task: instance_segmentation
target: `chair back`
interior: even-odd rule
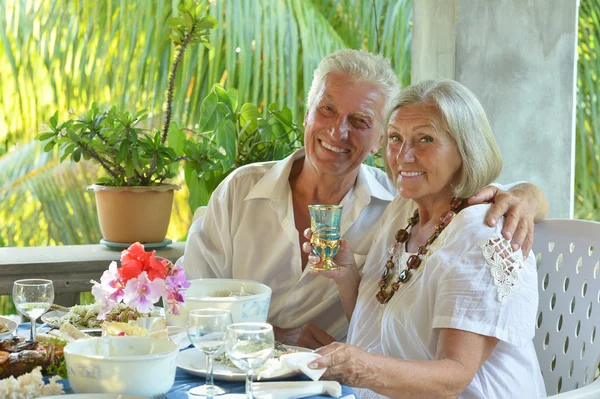
[[[596,341],[600,321],[600,223],[580,220],[562,219],[550,219],[536,224],[533,250],[537,259],[539,300],[538,317],[536,323],[537,328],[534,343],[548,396],[582,387],[592,382],[597,373],[600,359],[600,346]]]

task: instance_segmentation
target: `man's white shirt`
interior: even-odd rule
[[[239,168],[226,178],[213,193],[204,216],[195,221],[191,226],[186,244],[185,254],[177,263],[182,264],[189,279],[218,277],[255,280],[266,284],[273,289],[268,320],[272,324],[282,328],[293,328],[312,322],[340,341],[346,336],[348,325],[338,294],[335,282],[326,278],[311,275],[307,266],[303,272],[298,232],[295,227],[293,205],[289,177],[294,161],[305,156],[304,150],[300,149],[282,161],[257,163]],[[376,168],[361,164],[355,185],[343,198],[341,203],[344,207],[341,226],[342,239],[347,240],[361,270],[379,224],[379,219],[397,192],[385,173]]]

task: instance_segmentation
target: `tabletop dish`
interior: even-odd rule
[[[114,394],[69,394],[65,395],[61,395],[45,396],[38,399],[148,399],[143,397],[137,396],[126,395]]]
[[[195,348],[192,348],[179,352],[177,359],[177,367],[192,375],[204,377],[206,373],[206,354]],[[232,365],[225,364],[219,360],[215,360],[213,364],[213,371],[215,379],[227,381],[245,381],[245,372]],[[298,374],[295,372],[286,370],[285,372],[279,373],[273,373],[270,377],[260,379],[265,381],[288,378]],[[313,352],[309,349],[300,347],[284,345],[286,349],[301,352]]]
[[[102,322],[96,318],[101,308],[100,305],[94,304],[90,305],[77,305],[72,307],[69,312],[59,310],[55,310],[48,312],[41,316],[41,320],[45,323],[53,327],[59,327],[64,321],[68,321],[75,327],[85,332],[95,332],[102,331],[100,326]],[[108,319],[114,319],[108,321],[127,321],[121,319],[132,317],[139,317],[139,313],[121,304],[116,307],[109,315]],[[164,310],[159,307],[155,307],[150,316],[164,316]]]
[[[179,306],[180,315],[175,315],[166,310],[165,316],[169,325],[184,326],[188,312],[193,309],[216,308],[231,310],[233,323],[244,322],[266,322],[267,318],[272,290],[268,286],[255,281],[236,279],[207,278],[209,279],[198,279],[190,281],[191,285],[186,291],[185,298],[185,303]]]
[[[178,345],[171,341],[141,337],[126,336],[124,337],[111,337],[93,338],[71,342],[64,349],[64,353],[70,385],[73,391],[77,393],[118,393],[148,397],[169,391],[174,384],[176,369],[176,358],[179,351]]]
[[[0,340],[12,337],[13,333],[17,330],[18,324],[14,321],[7,318],[1,317],[0,318]]]

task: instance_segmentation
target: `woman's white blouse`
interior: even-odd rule
[[[535,259],[531,253],[524,261],[520,251],[512,252],[501,235],[502,221],[492,228],[482,223],[490,205],[471,206],[459,213],[431,246],[421,265],[406,284],[402,284],[388,304],[383,306],[375,299],[380,278],[397,230],[405,227],[416,206],[407,206],[406,199],[396,198],[388,208],[382,218],[382,227],[366,261],[356,306],[350,324],[348,342],[369,351],[406,360],[435,360],[440,328],[452,328],[498,338],[499,342],[488,359],[479,370],[460,398],[546,398],[545,389],[533,344],[538,301]],[[401,268],[405,267],[407,257],[401,244],[396,250],[394,257]],[[360,390],[360,397],[376,398],[381,397],[370,391]]]

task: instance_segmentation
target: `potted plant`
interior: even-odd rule
[[[231,89],[227,91],[216,83],[201,104],[201,113],[197,131],[192,136],[196,141],[188,140],[183,143],[185,181],[190,193],[190,206],[192,210],[207,204],[211,193],[226,176],[238,167],[255,162],[263,162],[282,159],[303,145],[303,129],[294,122],[292,112],[287,108],[272,103],[262,113],[255,104],[248,103],[238,106],[238,91]]]
[[[147,109],[131,113],[112,107],[106,111],[100,111],[94,102],[89,110],[83,117],[59,122],[57,112],[50,119],[47,131],[42,132],[37,139],[45,142],[43,149],[47,152],[58,146],[61,162],[68,158],[75,162],[88,159],[99,165],[105,174],[98,183],[89,187],[95,191],[100,226],[104,239],[109,242],[124,243],[161,243],[165,238],[172,207],[173,191],[179,187],[165,182],[175,176],[184,157],[183,143],[187,141],[185,129],[180,129],[171,121],[174,89],[179,65],[186,49],[197,43],[208,45],[209,30],[215,27],[217,22],[213,17],[206,15],[207,7],[188,0],[183,0],[178,6],[179,16],[168,19],[168,23],[172,30],[171,37],[177,49],[175,58],[170,71],[165,118],[160,131],[144,128],[143,123],[148,117]],[[185,147],[193,145],[191,141]]]

